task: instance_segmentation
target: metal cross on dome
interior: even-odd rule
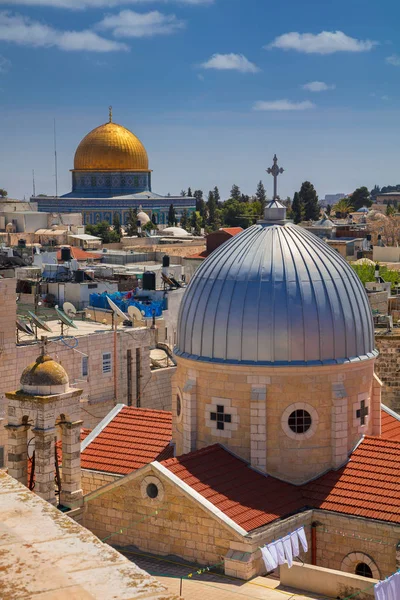
[[[273,160],[273,165],[272,167],[267,169],[267,173],[272,175],[274,179],[274,193],[273,198],[274,200],[278,198],[277,191],[277,182],[278,176],[284,172],[284,169],[278,166],[278,160],[276,155],[275,153]]]

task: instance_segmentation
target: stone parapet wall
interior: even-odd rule
[[[81,484],[84,495],[88,494],[108,484],[121,478],[123,476],[114,475],[86,469],[82,469]]]
[[[376,371],[383,384],[382,391],[382,402],[387,406],[393,410],[400,413],[400,336],[396,330],[393,334],[376,334],[375,338],[377,347],[379,351],[379,355],[376,361]]]

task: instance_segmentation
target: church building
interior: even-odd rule
[[[84,224],[96,224],[103,221],[113,222],[114,214],[118,215],[122,226],[127,223],[129,209],[142,210],[159,225],[167,225],[169,207],[173,203],[179,221],[185,208],[189,215],[195,210],[196,203],[194,198],[178,196],[164,196],[152,192],[152,172],[149,167],[148,155],[142,142],[131,131],[112,121],[112,112],[110,106],[109,121],[91,131],[80,143],[76,151],[72,173],[72,191],[60,197],[32,197],[30,201],[38,203],[38,210],[42,212],[76,213],[82,211]]]

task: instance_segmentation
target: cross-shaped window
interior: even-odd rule
[[[225,423],[231,423],[231,415],[229,414],[225,414],[224,411],[224,406],[218,405],[217,406],[217,412],[212,412],[210,413],[211,419],[211,421],[216,421],[217,425],[217,429],[222,430],[224,430]]]
[[[356,412],[356,416],[359,420],[360,418],[361,425],[365,425],[365,420],[369,413],[369,409],[368,408],[365,404],[365,400],[362,400],[360,404],[360,408]]]

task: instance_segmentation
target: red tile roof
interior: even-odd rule
[[[209,256],[209,254],[211,253],[206,250],[202,251],[202,252],[184,257],[187,259],[201,259],[203,260]]]
[[[82,469],[88,469],[116,474],[127,474],[155,460],[173,456],[173,448],[170,444],[172,437],[172,412],[153,410],[124,406],[88,445],[81,454],[81,465]]]
[[[220,445],[216,444],[194,452],[164,461],[163,465],[192,488],[199,493],[244,529],[250,531],[296,511],[301,507],[302,503],[300,488],[263,475],[250,468],[247,463],[233,455]]]
[[[232,227],[228,228],[220,228],[220,230],[224,231],[231,235],[232,236],[234,236],[244,231],[243,228],[239,227]]]
[[[101,260],[101,256],[98,254],[88,252],[78,247],[71,246],[70,248],[71,252],[71,257],[76,260],[80,261],[84,261],[89,259],[100,260]],[[61,261],[61,249],[60,249],[58,250],[57,251],[57,261]]]
[[[392,440],[400,441],[400,415],[395,416],[389,412],[385,412],[389,409],[382,409],[381,414],[381,437]]]
[[[245,462],[231,454],[221,446],[214,445],[195,452],[165,461],[162,464],[247,531],[251,531],[277,519],[282,518],[306,508],[315,508],[379,520],[400,523],[400,442],[374,437],[366,437],[352,454],[348,463],[340,470],[330,472],[303,486],[295,486],[261,474],[251,469]]]

